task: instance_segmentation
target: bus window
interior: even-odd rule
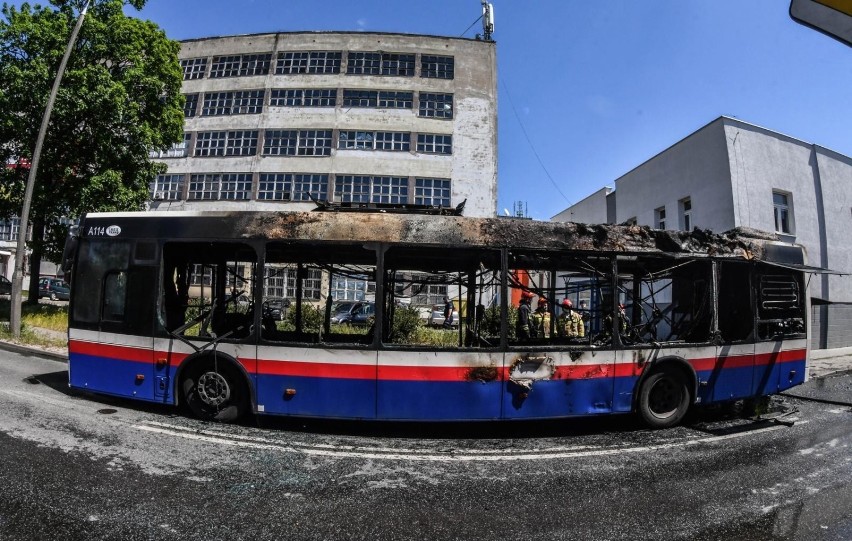
[[[226,243],[175,243],[165,243],[163,261],[163,297],[161,303],[161,317],[166,330],[186,336],[219,339],[244,339],[248,337],[254,320],[253,294],[256,257],[254,250],[247,245]]]
[[[509,253],[509,344],[545,345],[550,344],[585,346],[610,344],[611,340],[610,330],[605,323],[605,317],[612,305],[612,258],[586,254],[550,252],[544,253],[514,251]]]
[[[376,251],[361,246],[270,243],[267,247],[263,279],[262,338],[272,342],[372,344],[375,319],[376,269]]]
[[[97,326],[101,318],[102,299],[103,295],[102,286],[105,277],[109,272],[125,270],[128,268],[131,250],[131,243],[122,241],[110,241],[83,239],[80,247],[73,291],[74,296],[72,320],[77,326]]]
[[[618,289],[620,313],[619,317],[624,319],[620,335],[622,344],[631,345],[662,342],[697,343],[709,342],[711,338],[712,314],[713,308],[711,284],[712,278],[712,262],[692,259],[687,262],[669,259],[638,256],[619,256],[618,261]]]
[[[757,273],[758,317],[758,340],[777,340],[787,338],[804,338],[807,332],[804,325],[805,309],[801,274],[777,268],[771,268]]]
[[[754,327],[754,314],[752,306],[751,264],[743,262],[737,262],[719,261],[718,325],[721,341],[726,343],[747,341],[752,338]]]
[[[386,252],[385,259],[384,307],[386,320],[382,340],[388,344],[442,348],[487,348],[500,346],[501,313],[498,300],[500,268],[500,253],[494,250],[417,247],[392,247]]]

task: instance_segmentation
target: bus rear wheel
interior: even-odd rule
[[[652,428],[667,428],[678,424],[686,414],[690,405],[690,395],[686,380],[682,373],[678,369],[664,368],[653,373],[646,378],[641,385],[638,397],[637,411],[643,423]]]
[[[243,416],[248,408],[248,392],[243,378],[239,371],[228,362],[222,360],[216,361],[211,358],[207,358],[196,362],[188,368],[186,373],[182,378],[180,387],[182,391],[182,403],[187,411],[194,416],[205,421],[234,422]]]

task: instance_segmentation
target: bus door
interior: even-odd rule
[[[157,277],[155,244],[150,243],[100,238],[82,238],[72,290],[72,307],[69,325],[69,382],[72,387],[91,391],[152,401],[154,395],[154,388],[151,370],[153,363],[153,335],[155,296]]]

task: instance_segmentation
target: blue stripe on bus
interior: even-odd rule
[[[153,367],[149,364],[102,357],[71,353],[69,357],[69,385],[73,388],[148,401],[156,401],[154,395]],[[136,376],[142,374],[143,380],[138,380]]]

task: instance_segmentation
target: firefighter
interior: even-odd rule
[[[581,338],[585,336],[585,325],[581,314],[573,310],[573,304],[571,300],[566,298],[562,302],[562,312],[559,319],[558,331],[562,337],[571,338]]]
[[[533,324],[536,330],[536,336],[541,336],[547,338],[550,336],[550,327],[551,317],[548,308],[548,304],[546,298],[540,298],[536,310],[531,316]]]
[[[617,317],[617,330],[622,339],[627,339],[628,321],[625,311],[625,305],[620,303],[618,306]],[[610,334],[613,326],[614,319],[612,312],[606,316],[604,321],[605,329],[604,334]]]
[[[529,291],[522,291],[518,309],[518,315],[516,323],[516,332],[518,340],[528,340],[536,336],[536,331],[531,316],[531,300],[533,296]]]

